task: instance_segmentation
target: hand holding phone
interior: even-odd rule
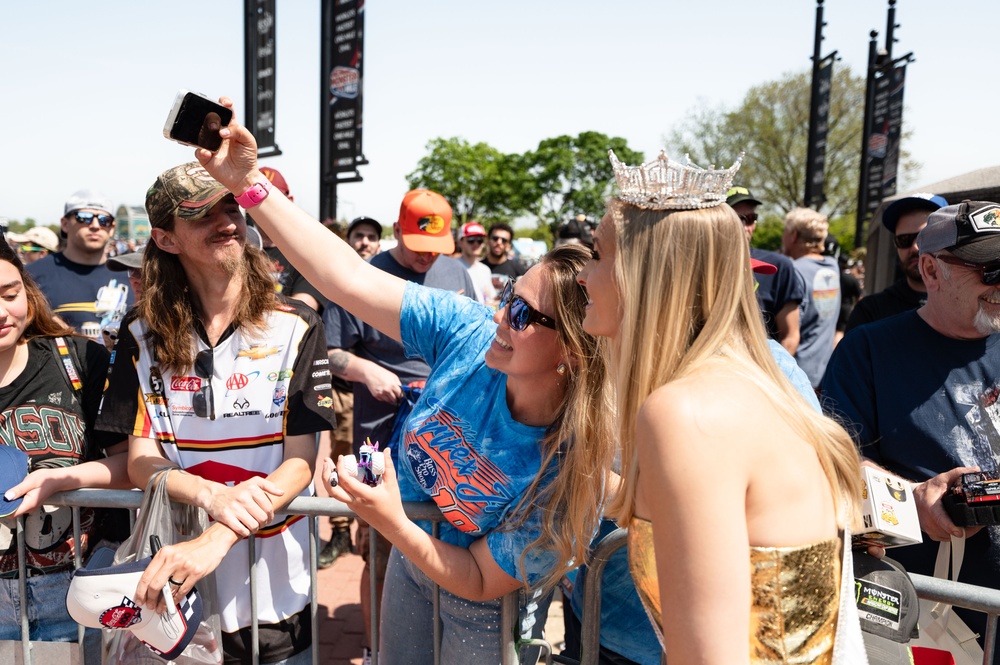
[[[232,110],[215,102],[203,95],[180,89],[166,121],[163,132],[165,137],[185,145],[202,148],[214,152],[221,148],[222,140],[219,131],[230,124],[233,116]]]

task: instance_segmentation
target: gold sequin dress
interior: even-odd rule
[[[782,664],[796,665],[805,664],[828,665],[831,661],[840,600],[842,543],[840,537],[826,541],[795,547],[750,547],[749,558],[751,567],[752,601],[749,642],[751,662],[759,665]],[[629,564],[636,588],[662,642],[662,620],[651,522],[633,517],[629,528],[628,545]]]

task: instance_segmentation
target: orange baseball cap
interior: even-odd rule
[[[405,194],[400,208],[399,223],[403,244],[407,249],[417,252],[431,252],[441,254],[452,254],[455,250],[454,240],[451,231],[452,209],[446,200],[438,193],[423,189],[415,189]]]

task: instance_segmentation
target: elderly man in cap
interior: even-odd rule
[[[165,586],[179,598],[214,570],[226,662],[252,662],[248,535],[255,533],[257,615],[261,663],[310,663],[311,643],[308,519],[274,515],[297,496],[312,496],[317,432],[333,428],[330,380],[322,327],[318,314],[300,302],[275,293],[267,256],[245,244],[246,222],[236,199],[194,161],[163,172],[145,196],[152,237],[144,252],[142,298],[122,323],[97,428],[129,435],[129,476],[141,488],[159,469],[178,468],[166,478],[170,499],[204,508],[213,520],[211,527],[190,541],[162,548],[146,569],[136,593],[137,602],[156,609]]]
[[[422,383],[430,373],[430,367],[420,358],[407,357],[402,344],[331,303],[324,313],[331,373],[354,384],[354,454],[367,436],[384,446],[389,445],[395,419],[401,404],[405,404],[403,387]],[[444,197],[433,191],[418,189],[405,194],[398,219],[392,226],[397,245],[370,258],[371,264],[389,273],[416,283],[474,296],[475,287],[463,264],[449,256],[455,249],[451,229],[452,209]],[[361,580],[361,605],[366,631],[370,631],[372,612],[370,605],[370,568],[367,526],[360,526],[357,548],[366,561]],[[380,598],[390,546],[385,538],[379,538],[375,569]],[[367,646],[363,657],[369,657]]]
[[[844,337],[832,356],[821,386],[826,407],[844,422],[869,460],[916,484],[913,494],[925,539],[924,544],[894,549],[893,556],[911,572],[932,575],[939,542],[963,536],[963,529],[952,522],[942,504],[942,498],[972,466],[996,475],[1000,450],[1000,415],[995,407],[1000,386],[1000,206],[994,203],[968,201],[934,210],[918,237],[920,274],[927,289],[927,303],[920,308],[862,326]],[[966,528],[965,558],[959,581],[1000,589],[1000,528]],[[971,612],[963,617],[972,629],[984,634],[984,616]]]
[[[879,293],[862,298],[854,308],[846,324],[845,333],[861,325],[923,306],[927,298],[927,291],[918,267],[919,249],[917,238],[920,231],[926,226],[928,217],[934,211],[949,204],[943,197],[929,193],[919,193],[893,201],[882,213],[882,224],[892,235],[903,277]]]
[[[60,230],[66,241],[65,249],[27,265],[26,269],[42,290],[55,314],[76,330],[98,341],[101,327],[120,317],[128,307],[134,304],[134,297],[127,285],[119,282],[118,277],[106,268],[106,248],[115,231],[115,222],[110,198],[92,190],[79,190],[66,201]]]
[[[757,285],[756,295],[762,312],[769,337],[780,343],[790,354],[795,355],[800,341],[799,306],[806,295],[805,284],[799,276],[791,260],[782,254],[750,246],[750,253],[754,259],[773,265],[777,269],[774,274],[754,274]],[[743,223],[748,242],[752,240],[758,218],[757,207],[762,204],[746,187],[736,186],[727,191],[727,204],[733,208]]]

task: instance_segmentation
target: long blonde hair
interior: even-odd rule
[[[622,306],[622,318],[610,359],[617,397],[618,433],[622,451],[622,486],[608,511],[626,525],[634,512],[638,469],[635,436],[636,415],[647,397],[658,387],[689,374],[711,361],[724,360],[727,366],[756,383],[772,403],[780,416],[800,437],[811,443],[829,480],[837,506],[848,506],[842,518],[851,524],[858,518],[861,489],[858,452],[848,434],[834,421],[816,412],[790,383],[773,360],[755,294],[745,233],[737,214],[726,204],[701,210],[648,211],[614,199],[609,202],[606,221],[612,221],[616,240],[615,275]]]
[[[536,585],[547,589],[554,587],[566,572],[586,561],[591,540],[596,535],[605,498],[607,477],[615,454],[612,432],[611,395],[603,340],[584,332],[582,326],[587,296],[575,279],[592,254],[583,245],[564,245],[550,251],[540,261],[550,284],[555,317],[561,348],[577,362],[567,364],[565,396],[559,412],[540,443],[543,458],[540,470],[504,528],[515,529],[521,526],[532,511],[542,511],[541,534],[522,553],[520,564],[523,572],[526,555],[536,549],[551,550],[558,564]]]

